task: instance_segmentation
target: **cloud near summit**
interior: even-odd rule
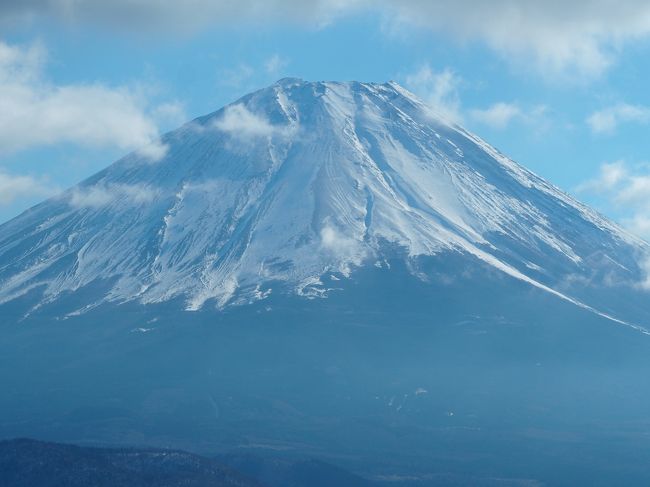
[[[221,117],[215,120],[214,125],[218,130],[228,133],[239,138],[244,138],[269,137],[275,135],[287,136],[291,134],[292,127],[271,124],[265,117],[251,112],[244,104],[235,104],[225,108]]]
[[[115,0],[108,2],[101,0],[31,0],[19,2],[0,2],[0,18],[4,22],[46,17],[67,23],[93,22],[121,29],[169,33],[170,29],[185,34],[214,25],[223,25],[233,21],[270,24],[295,23],[311,28],[326,25],[344,17],[362,13],[379,14],[393,25],[418,26],[456,39],[460,42],[479,42],[512,61],[534,64],[542,73],[551,75],[568,72],[589,76],[599,75],[614,63],[618,52],[624,45],[650,36],[650,3],[640,0],[617,2],[610,0],[576,0],[571,2],[548,0],[543,2],[504,0],[487,2],[476,0],[458,0],[453,2],[441,0],[319,0],[307,2],[300,0],[190,0],[183,2],[168,0]]]

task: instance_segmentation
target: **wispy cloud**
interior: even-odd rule
[[[10,205],[15,201],[22,198],[37,198],[51,196],[60,190],[46,178],[37,178],[27,175],[14,175],[0,171],[0,206]]]
[[[460,97],[459,96],[459,87],[463,81],[451,68],[445,68],[440,71],[435,71],[428,65],[423,65],[419,69],[405,77],[405,82],[406,86],[421,97],[439,114],[450,121],[458,123],[462,121]]]
[[[509,125],[511,121],[522,116],[522,111],[518,105],[511,103],[498,102],[485,109],[474,109],[470,111],[470,114],[473,119],[481,123],[497,129],[502,129]]]
[[[645,278],[638,283],[638,286],[642,289],[647,290],[645,291],[650,291],[650,258],[641,262],[641,266],[643,273],[644,271]]]
[[[288,65],[289,61],[285,58],[276,53],[271,56],[265,61],[264,66],[266,72],[271,76],[275,77],[281,74]]]
[[[600,168],[598,175],[582,184],[576,189],[580,192],[588,193],[605,199],[613,207],[619,210],[622,214],[621,223],[632,232],[650,241],[650,165],[644,164],[632,166],[622,161],[603,164]]]
[[[188,117],[183,103],[179,101],[172,101],[163,103],[157,106],[151,111],[151,115],[158,125],[163,127],[174,128],[187,121]]]
[[[597,175],[593,178],[586,181],[577,188],[578,192],[589,194],[605,202],[610,209],[617,212],[620,223],[632,233],[650,242],[650,164],[630,165],[621,160],[616,162],[602,164]],[[639,265],[644,276],[635,285],[641,289],[650,291],[650,255],[639,257]]]
[[[46,56],[45,49],[40,45],[21,47],[0,42],[0,134],[0,150],[7,152],[61,143],[71,143],[95,147],[116,147],[126,150],[142,148],[142,154],[150,159],[163,157],[166,149],[160,144],[156,122],[146,111],[146,101],[141,99],[136,90],[131,90],[125,87],[112,87],[101,84],[81,84],[55,85],[48,81],[43,74]]]
[[[288,21],[318,25],[325,24],[338,15],[350,13],[355,10],[356,5],[369,4],[366,0],[316,0],[307,2],[300,0],[240,0],[236,2],[229,0],[193,0],[182,2],[171,0],[113,0],[109,2],[102,0],[71,1],[67,0],[39,0],[18,2],[0,2],[0,20],[15,22],[21,19],[29,20],[39,16],[48,18],[68,24],[90,22],[123,30],[128,29],[161,33],[177,33],[186,34],[211,25],[221,25],[239,21],[264,23]]]
[[[486,2],[478,0],[439,1],[405,0],[398,2],[380,2],[382,6],[390,12],[395,22],[403,24],[410,28],[414,25],[448,35],[462,42],[480,42],[502,56],[507,62],[533,67],[537,73],[548,79],[554,79],[571,77],[588,78],[600,75],[612,65],[618,51],[625,42],[634,42],[641,38],[650,36],[650,5],[640,0],[634,0],[623,4],[596,0],[577,0],[569,3],[551,0],[543,2],[500,0]]]
[[[137,32],[154,31],[167,35],[171,32],[186,33],[209,26],[237,22],[254,22],[262,24],[292,23],[319,26],[341,17],[353,15],[360,12],[377,13],[399,25],[418,26],[463,42],[480,42],[509,61],[535,67],[537,72],[552,78],[569,73],[584,77],[598,76],[614,64],[619,51],[628,43],[638,42],[650,37],[650,4],[644,0],[629,0],[623,3],[606,0],[575,0],[571,2],[552,0],[542,2],[502,0],[487,2],[479,0],[458,0],[453,2],[442,0],[318,0],[307,2],[300,0],[241,0],[234,2],[227,0],[193,0],[189,3],[169,0],[88,0],[80,1],[45,0],[0,2],[0,22],[15,22],[20,18],[44,17],[66,23],[94,23]]]
[[[499,130],[506,129],[515,121],[523,123],[537,131],[544,131],[548,125],[548,107],[540,104],[524,107],[518,103],[512,102],[497,102],[485,108],[468,108],[463,106],[461,95],[461,90],[469,84],[452,69],[448,67],[436,71],[430,65],[426,64],[404,77],[404,83],[412,91],[418,95],[440,115],[449,121],[456,123],[463,123],[466,119]]]
[[[611,191],[628,178],[628,171],[626,165],[623,161],[617,161],[612,163],[606,163],[601,165],[598,176],[583,183],[577,188],[579,192],[584,192],[588,191],[600,193]]]
[[[619,125],[625,123],[641,123],[646,124],[650,122],[650,107],[639,105],[633,105],[625,103],[620,103],[592,113],[586,120],[593,133],[598,134],[610,134],[616,131]]]
[[[219,83],[230,88],[239,88],[246,85],[251,80],[255,73],[255,69],[251,66],[245,63],[241,63],[236,66],[221,69],[219,73]]]
[[[100,183],[95,185],[83,187],[76,187],[69,191],[63,196],[67,198],[70,205],[75,208],[100,208],[116,202],[124,202],[132,204],[143,204],[152,202],[160,193],[158,189],[142,184],[131,185],[127,184],[106,184]]]
[[[494,129],[501,130],[508,128],[512,123],[517,122],[523,123],[538,130],[543,130],[547,125],[547,114],[548,110],[545,105],[536,105],[528,108],[524,108],[518,103],[498,102],[484,109],[471,109],[469,112],[469,118],[478,123]]]
[[[292,128],[289,126],[271,124],[264,116],[251,112],[244,104],[235,104],[225,108],[222,116],[214,121],[214,126],[219,130],[240,138],[269,137],[275,135],[290,135]]]
[[[342,259],[347,260],[351,263],[358,263],[362,260],[366,253],[363,247],[359,245],[359,241],[355,239],[352,235],[347,235],[338,229],[328,221],[325,221],[320,233],[321,243],[321,249],[330,254]],[[341,269],[346,275],[348,270]]]

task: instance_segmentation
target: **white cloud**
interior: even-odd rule
[[[440,115],[450,121],[456,123],[462,123],[465,118],[490,127],[494,129],[505,129],[515,120],[522,122],[538,131],[544,131],[548,126],[547,107],[543,105],[536,105],[524,108],[516,103],[498,102],[484,109],[463,109],[460,93],[460,89],[465,85],[465,81],[451,69],[447,67],[440,71],[435,71],[428,65],[423,65],[418,70],[404,77],[404,84],[412,91],[418,95]]]
[[[639,283],[639,287],[644,290],[650,291],[650,258],[649,258],[641,262],[641,266],[643,273],[644,271],[645,278]],[[650,230],[650,219],[644,223],[649,227],[646,229]]]
[[[84,187],[76,187],[65,194],[70,205],[75,208],[99,208],[115,202],[129,201],[130,203],[141,204],[149,203],[154,200],[159,193],[157,189],[141,184],[134,185],[122,184],[96,184],[96,185]]]
[[[235,67],[231,68],[223,69],[220,71],[219,82],[223,85],[229,87],[240,88],[248,83],[255,73],[255,71],[251,66],[242,63]]]
[[[239,138],[269,137],[275,135],[289,135],[292,129],[287,126],[280,126],[271,124],[265,117],[252,112],[245,106],[241,104],[235,104],[225,108],[222,116],[215,121],[214,125],[217,129]]]
[[[364,0],[269,0],[186,0],[182,2],[174,0],[81,0],[25,0],[18,2],[0,2],[0,17],[7,21],[14,21],[20,17],[28,20],[36,16],[46,16],[67,23],[91,22],[107,25],[121,29],[156,30],[160,32],[177,32],[186,33],[212,25],[223,25],[238,21],[269,22],[306,22],[317,25],[325,24],[338,15],[352,12],[356,6],[367,2]]]
[[[621,103],[595,112],[587,118],[587,123],[590,127],[593,133],[600,134],[610,134],[614,132],[621,123],[646,123],[650,122],[650,107]]]
[[[469,111],[470,118],[476,122],[490,127],[494,129],[501,130],[506,128],[516,121],[525,124],[529,127],[533,128],[538,132],[542,132],[549,128],[548,111],[546,105],[537,105],[530,107],[523,108],[519,104],[515,103],[498,102],[485,109],[473,109]]]
[[[637,235],[650,241],[650,213],[642,212],[638,212],[630,217],[625,219],[623,223],[630,231]],[[650,276],[649,281],[650,283]]]
[[[327,225],[321,229],[321,237],[322,245],[326,248],[334,250],[338,250],[342,248],[346,248],[350,245],[350,241],[346,238],[342,236],[331,226]]]
[[[283,57],[276,53],[266,60],[264,67],[267,73],[272,76],[278,76],[289,64],[287,59]]]
[[[58,188],[43,178],[38,179],[28,175],[13,175],[0,171],[0,206],[9,205],[15,201],[22,198],[26,198],[45,197],[50,196],[58,192]]]
[[[550,77],[570,71],[582,76],[597,76],[613,64],[619,51],[628,43],[639,41],[650,36],[650,3],[644,0],[628,0],[622,3],[611,0],[575,0],[568,2],[561,0],[531,1],[495,0],[488,2],[480,0],[316,0],[307,2],[303,0],[190,0],[183,2],[172,0],[82,0],[0,1],[0,18],[7,23],[15,21],[17,17],[45,16],[67,22],[95,22],[135,31],[158,30],[166,35],[171,31],[186,32],[212,25],[221,25],[234,22],[281,23],[291,22],[319,26],[340,17],[362,12],[379,13],[399,24],[414,25],[450,36],[462,42],[481,42],[510,61],[536,66],[537,71]]]
[[[615,188],[622,182],[628,178],[628,171],[624,162],[622,161],[617,161],[615,162],[602,164],[597,177],[587,181],[578,187],[578,191],[588,191],[601,193],[613,190]]]
[[[632,233],[650,242],[650,165],[646,164],[631,166],[623,161],[618,161],[613,163],[603,164],[597,176],[579,186],[578,191],[591,193],[606,201],[609,207],[619,213],[619,219],[622,225]],[[650,291],[650,256],[646,256],[639,263],[645,276],[637,285],[642,289]]]
[[[485,109],[474,109],[469,112],[473,120],[496,129],[502,129],[508,126],[510,122],[517,118],[522,117],[523,113],[518,104],[499,102]]]
[[[15,151],[32,147],[64,143],[71,143],[96,147],[115,147],[126,150],[142,148],[142,154],[151,158],[164,156],[165,148],[160,144],[155,120],[146,113],[143,100],[132,90],[122,87],[110,87],[100,84],[55,85],[47,81],[43,75],[45,52],[41,46],[17,47],[0,42],[0,133],[0,151]]]
[[[398,2],[387,1],[382,4],[393,10],[396,18],[403,23],[419,25],[437,32],[446,33],[462,42],[475,41],[483,43],[512,62],[533,65],[544,75],[552,77],[569,72],[582,76],[598,76],[611,65],[617,51],[622,43],[650,35],[650,5],[640,0],[626,2],[622,4],[607,0],[579,0],[568,2],[557,0],[548,0],[543,2],[502,0],[487,2],[476,0],[462,0],[451,2],[440,0],[406,0]]]
[[[626,204],[641,204],[650,207],[650,175],[635,175],[629,177],[628,183],[624,188],[623,187],[618,195],[619,201]]]
[[[632,232],[650,241],[650,166],[644,165],[632,167],[623,161],[618,161],[613,163],[603,164],[600,169],[598,176],[580,185],[577,190],[581,192],[587,192],[603,198],[621,213],[621,223]]]
[[[415,72],[406,76],[405,83],[409,89],[424,99],[438,114],[451,121],[458,123],[462,121],[462,117],[460,111],[460,100],[458,90],[462,80],[454,71],[448,68],[438,72],[433,70],[429,65],[423,65]]]
[[[354,238],[348,236],[338,231],[337,229],[327,222],[320,232],[321,244],[322,248],[328,252],[344,258],[350,258],[359,257],[363,252],[358,243]]]
[[[184,104],[178,101],[164,102],[152,110],[152,117],[156,120],[159,125],[174,128],[187,121],[187,116]]]
[[[42,44],[37,43],[25,48],[19,48],[0,42],[0,79],[4,84],[12,79],[17,81],[24,82],[33,81],[41,75],[41,71],[46,55],[45,49]]]
[[[160,139],[156,139],[151,141],[140,147],[136,151],[137,154],[143,158],[145,162],[155,163],[163,159],[167,154],[169,147],[158,140]]]
[[[241,92],[255,88],[253,81],[255,76],[273,77],[274,78],[280,76],[289,63],[287,59],[276,53],[275,53],[262,62],[260,65],[252,66],[246,63],[240,63],[234,66],[223,68],[219,70],[219,83],[223,86],[229,88],[234,88]]]

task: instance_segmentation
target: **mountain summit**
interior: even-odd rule
[[[215,112],[188,123],[161,138],[167,153],[157,162],[136,151],[73,188],[33,208],[0,227],[0,304],[31,293],[36,308],[92,285],[102,290],[84,294],[76,313],[109,302],[136,301],[145,304],[181,299],[187,309],[246,303],[277,293],[294,293],[310,297],[327,295],[330,281],[346,279],[363,266],[383,266],[398,255],[418,276],[417,257],[456,255],[481,262],[505,274],[573,302],[615,317],[625,315],[600,299],[598,289],[614,286],[633,287],[644,278],[642,262],[650,247],[511,160],[474,135],[440,117],[414,95],[395,83],[317,82],[287,79],[248,95]]]

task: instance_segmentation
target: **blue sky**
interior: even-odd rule
[[[559,1],[533,2],[459,0],[455,2],[412,0],[394,1],[340,0],[304,2],[293,0],[192,1],[116,0],[107,3],[99,0],[33,0],[0,5],[0,221],[5,221],[49,195],[80,181],[129,151],[154,144],[157,135],[195,117],[212,111],[248,92],[288,75],[313,80],[397,81],[522,164],[645,237],[650,237],[650,146],[647,135],[650,124],[650,7],[643,2],[577,1],[568,6]]]

